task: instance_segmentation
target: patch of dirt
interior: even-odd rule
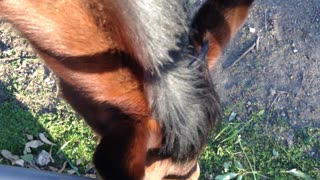
[[[58,93],[58,89],[56,85],[55,77],[41,61],[37,57],[32,48],[26,39],[22,38],[20,34],[15,30],[13,26],[5,22],[0,20],[0,81],[2,85],[0,87],[0,103],[5,101],[9,96],[6,91],[10,84],[14,90],[11,90],[17,100],[21,102],[24,106],[37,112],[52,112],[56,110],[55,106],[61,99],[57,99]]]
[[[273,113],[269,120],[276,120],[280,117],[289,121],[293,128],[297,128],[307,126],[320,127],[320,46],[320,0],[307,0],[303,1],[295,0],[256,0],[251,10],[249,18],[240,32],[225,51],[224,55],[216,67],[213,73],[219,95],[225,106],[240,102],[246,105],[255,106],[266,110]],[[241,59],[237,61],[238,58],[255,43],[259,43]]]
[[[5,22],[0,20],[0,40],[1,38],[0,45],[0,58],[10,57],[31,58],[35,58],[36,56],[27,40],[21,37],[17,31],[13,28],[13,26]]]

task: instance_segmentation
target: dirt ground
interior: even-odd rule
[[[287,119],[293,127],[312,126],[318,128],[320,127],[320,102],[319,104],[320,93],[320,0],[256,0],[252,9],[248,20],[241,31],[225,51],[224,55],[213,73],[217,88],[222,101],[226,106],[241,102],[247,107],[248,114],[256,108],[263,108],[268,111],[272,111],[270,120],[276,120],[278,116]]]

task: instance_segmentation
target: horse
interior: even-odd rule
[[[76,112],[80,114],[99,138],[99,142],[94,153],[93,161],[99,177],[103,179],[126,179],[130,180],[151,179],[198,179],[200,172],[198,160],[210,133],[215,127],[221,112],[219,98],[214,89],[214,84],[209,73],[221,55],[223,49],[235,34],[246,18],[253,0],[130,0],[0,0],[0,16],[12,24],[31,44],[36,52],[59,79],[59,85],[63,96]]]

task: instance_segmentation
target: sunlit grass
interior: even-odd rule
[[[205,150],[201,158],[201,163],[202,172],[201,179],[299,179],[320,179],[320,161],[313,156],[319,155],[320,141],[320,129],[306,127],[299,130],[292,128],[286,119],[280,119],[274,120],[270,123],[266,121],[266,113],[262,111],[252,113],[249,118],[245,119],[238,118],[232,121],[228,120],[229,111],[223,120],[220,130],[213,134],[209,145]]]

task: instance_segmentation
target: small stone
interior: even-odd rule
[[[249,27],[249,32],[251,33],[255,33],[256,31],[256,29],[252,27]]]
[[[37,160],[37,164],[41,165],[39,166],[44,166],[50,163],[51,159],[50,161],[50,154],[44,150],[42,150],[40,154],[38,156]]]
[[[293,52],[296,53],[299,51],[297,49],[293,49]]]
[[[276,89],[275,91],[272,87],[270,90],[271,97],[272,96],[276,95],[277,91],[276,93]]]
[[[45,83],[50,84],[50,82],[51,82],[49,78],[46,78],[44,81]]]
[[[229,117],[229,121],[231,121],[235,120],[235,119],[237,115],[238,114],[234,112],[233,111]]]
[[[22,167],[24,167],[24,160],[20,159],[16,161],[13,163]]]
[[[77,171],[73,170],[67,170],[67,173],[70,175],[72,175]]]

